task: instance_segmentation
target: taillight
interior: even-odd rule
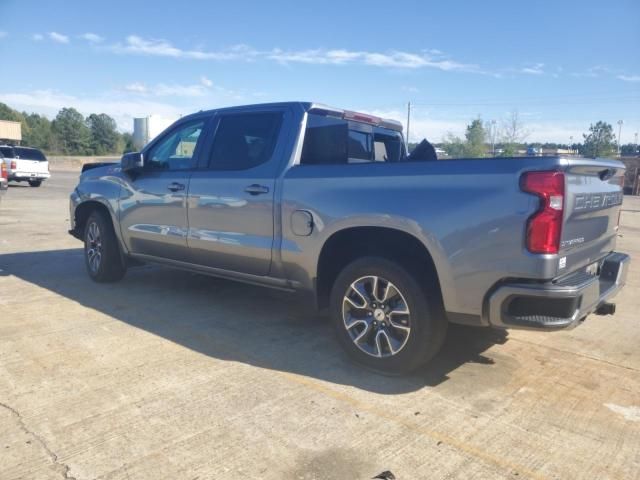
[[[16,164],[15,160],[12,160],[10,163],[10,169],[15,170],[16,168]]]
[[[522,191],[535,194],[540,198],[540,209],[528,219],[526,239],[527,249],[533,253],[555,254],[559,251],[564,209],[564,202],[565,182],[564,173],[556,171],[547,171],[543,172],[529,172],[524,174],[522,178]]]
[[[8,178],[8,174],[6,165],[4,161],[0,160],[0,177],[5,178],[5,179]]]

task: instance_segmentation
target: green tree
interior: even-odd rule
[[[616,151],[615,135],[613,133],[612,125],[603,121],[598,121],[595,125],[591,124],[589,128],[589,133],[583,134],[584,141],[582,150],[580,153],[585,156],[594,158],[601,156],[612,156]]]
[[[486,154],[486,145],[487,133],[483,125],[483,123],[479,118],[473,120],[467,127],[465,135],[466,141],[464,151],[466,157],[484,157]]]
[[[454,158],[459,158],[465,156],[465,143],[461,138],[456,136],[451,133],[447,133],[447,134],[443,140],[442,148],[446,151],[448,156]]]
[[[51,126],[55,144],[61,153],[69,155],[85,155],[91,153],[91,130],[87,127],[83,115],[73,108],[63,108],[56,117]]]
[[[121,135],[122,148],[122,152],[124,153],[135,152],[136,150],[133,139],[133,135],[129,132],[126,132]],[[415,144],[414,147],[415,149]]]
[[[511,157],[517,155],[518,151],[522,143],[529,134],[522,121],[517,110],[513,110],[509,115],[502,123],[501,142],[503,151],[500,156]]]
[[[117,126],[115,120],[106,114],[101,114],[91,114],[87,119],[87,123],[91,133],[91,147],[94,154],[99,155],[103,155],[118,152],[120,134],[116,131]]]
[[[20,121],[20,122],[24,120],[24,116],[19,112],[11,108],[7,105],[3,103],[0,103],[0,120],[16,121]]]
[[[45,117],[34,113],[30,114],[23,112],[24,119],[28,129],[23,132],[23,144],[28,146],[50,151],[51,149],[51,138],[52,134],[51,127],[51,122]]]
[[[621,154],[624,156],[633,156],[638,154],[638,146],[634,144],[630,143],[622,145],[621,146]]]

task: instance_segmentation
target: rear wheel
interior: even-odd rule
[[[119,248],[118,242],[111,221],[104,212],[96,211],[92,212],[87,221],[85,227],[84,238],[85,246],[84,250],[86,267],[89,275],[95,282],[112,282],[120,280],[124,275],[126,271],[126,267],[123,263]]]
[[[445,336],[447,323],[442,312],[438,311],[437,291],[421,284],[416,277],[399,264],[380,257],[363,257],[347,265],[339,275],[333,286],[331,296],[331,310],[332,318],[340,343],[355,360],[371,368],[390,373],[407,373],[425,364],[439,351]]]
[[[33,187],[40,187],[42,183],[42,181],[40,180],[30,180],[29,183],[30,186]]]

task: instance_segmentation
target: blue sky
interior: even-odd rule
[[[515,109],[529,132],[528,140],[568,141],[571,135],[577,140],[593,121],[623,122],[622,142],[633,142],[633,133],[640,130],[640,2],[636,0],[590,1],[393,1],[252,2],[242,1],[139,2],[114,0],[102,2],[66,0],[35,1],[0,0],[0,54],[3,66],[0,76],[0,101],[20,109],[42,113],[52,118],[62,106],[73,106],[85,114],[104,112],[115,117],[121,129],[132,129],[131,117],[155,114],[170,117],[219,106],[287,100],[311,100],[406,120],[406,101],[413,101],[412,139],[425,136],[439,142],[446,133],[462,134],[467,123],[477,116],[500,123]]]

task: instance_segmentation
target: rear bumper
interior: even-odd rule
[[[583,270],[575,272],[557,281],[545,283],[510,283],[499,286],[488,299],[488,320],[492,326],[502,328],[516,328],[542,330],[553,330],[573,328],[618,293],[625,284],[630,257],[621,253],[613,252],[600,261],[598,275],[592,275]]]
[[[50,178],[50,173],[38,172],[9,172],[9,181],[18,181],[39,180],[44,180]]]

